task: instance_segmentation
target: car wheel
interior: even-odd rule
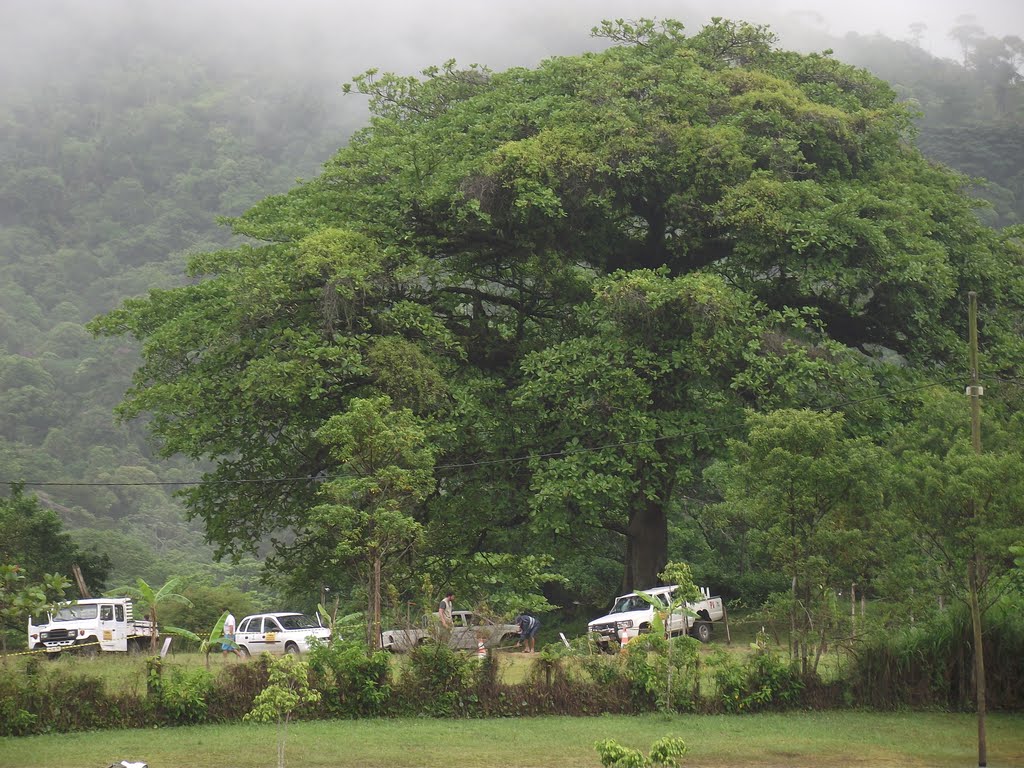
[[[297,656],[301,653],[296,643],[288,643],[285,647],[285,654]]]
[[[704,621],[699,621],[692,627],[692,635],[702,643],[706,643],[710,641],[712,633],[712,628],[710,622]]]
[[[239,646],[238,649],[240,656],[247,659],[251,656],[249,649],[245,646]]]

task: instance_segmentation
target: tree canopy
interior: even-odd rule
[[[223,554],[250,551],[272,540],[286,568],[317,568],[296,546],[342,462],[323,427],[360,404],[384,397],[430,445],[435,485],[411,513],[423,530],[425,566],[438,579],[453,581],[478,554],[557,554],[563,573],[585,559],[594,571],[621,562],[623,587],[650,586],[666,563],[670,520],[703,486],[703,468],[724,451],[723,433],[742,425],[744,409],[824,407],[960,363],[967,289],[984,294],[983,336],[990,364],[1012,374],[1020,358],[1022,282],[1019,242],[979,223],[963,177],[930,163],[913,147],[910,115],[883,81],[824,55],[777,51],[768,29],[718,19],[691,37],[675,22],[606,23],[594,31],[615,44],[599,53],[549,59],[534,69],[461,69],[451,62],[410,78],[369,71],[349,87],[369,97],[372,122],[328,163],[323,174],[286,194],[267,198],[230,223],[249,243],[189,259],[190,284],[130,300],[92,325],[100,334],[134,336],[142,343],[142,362],[118,413],[127,418],[147,414],[163,453],[213,462],[203,484],[185,492],[186,503]],[[854,435],[901,418],[899,405],[880,402],[846,421]]]

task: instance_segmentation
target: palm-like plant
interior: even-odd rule
[[[175,578],[168,581],[161,587],[157,589],[148,584],[144,579],[138,578],[135,587],[126,586],[113,590],[114,594],[120,594],[132,597],[147,614],[154,630],[151,637],[151,649],[155,654],[157,646],[158,607],[162,604],[170,602],[180,603],[191,607],[192,603],[188,598],[175,592],[182,580],[181,578]],[[182,634],[183,630],[173,627],[167,627],[163,630],[169,634]]]

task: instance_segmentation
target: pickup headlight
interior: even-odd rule
[[[626,620],[622,621],[616,622],[616,627],[619,629],[624,629],[622,628],[630,629],[634,626],[632,620]]]

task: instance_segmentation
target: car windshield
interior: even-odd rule
[[[612,614],[623,613],[648,609],[650,605],[640,597],[636,595],[627,595],[617,599],[610,612]]]
[[[282,628],[286,630],[303,629],[316,628],[319,626],[314,620],[307,616],[303,615],[291,615],[289,616],[281,616],[277,618]]]
[[[95,619],[98,614],[98,605],[68,605],[60,608],[53,616],[53,621],[57,622],[62,621],[71,621],[85,619]]]

